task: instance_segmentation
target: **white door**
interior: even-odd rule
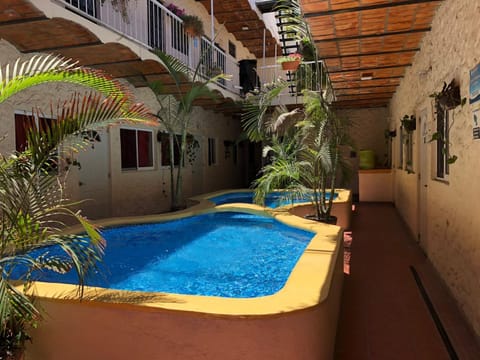
[[[418,155],[419,164],[418,175],[418,239],[425,250],[427,246],[426,242],[428,238],[427,235],[427,201],[429,177],[428,166],[428,144],[430,139],[428,138],[427,113],[425,109],[421,113],[418,119],[418,148],[419,146]]]
[[[78,158],[81,167],[79,171],[79,191],[80,199],[85,202],[81,203],[82,213],[89,218],[94,219],[105,217],[109,217],[111,213],[111,196],[110,173],[110,148],[109,135],[106,130],[100,130],[97,132],[89,132],[91,145],[79,153]]]

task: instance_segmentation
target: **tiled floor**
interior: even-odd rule
[[[356,206],[353,218],[352,231],[345,236],[345,277],[341,310],[337,338],[335,359],[374,360],[403,359],[401,360],[456,359],[448,351],[423,298],[411,270],[412,265],[416,271],[428,294],[452,344],[458,359],[480,359],[480,348],[439,279],[428,260],[414,242],[392,204],[361,203]]]

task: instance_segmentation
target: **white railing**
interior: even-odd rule
[[[265,86],[265,84],[273,83],[279,79],[285,80],[289,83],[289,87],[280,94],[283,103],[292,103],[301,102],[298,97],[302,96],[301,91],[302,89],[306,89],[314,91],[322,91],[325,97],[331,96],[331,88],[328,77],[320,63],[317,68],[314,61],[309,62],[303,62],[296,71],[284,71],[279,64],[263,66],[259,67],[258,72],[261,86]]]
[[[193,71],[199,64],[199,74],[207,78],[220,73],[224,73],[231,76],[231,81],[219,80],[218,85],[234,93],[239,95],[239,67],[234,58],[227,54],[205,37],[196,37],[185,33],[182,19],[177,16],[156,0],[137,0],[126,3],[126,8],[122,8],[119,1],[117,6],[113,6],[111,1],[91,0],[57,0],[67,8],[130,39],[143,45],[149,49],[156,48],[179,59]]]

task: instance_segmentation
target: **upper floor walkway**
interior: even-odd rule
[[[39,52],[52,52],[78,60],[81,65],[97,67],[118,78],[124,78],[137,87],[148,86],[149,82],[158,80],[166,84],[166,93],[170,91],[168,75],[151,50],[157,48],[181,60],[194,71],[198,65],[198,73],[205,78],[223,72],[232,78],[228,81],[221,79],[213,87],[220,96],[216,101],[202,100],[201,106],[227,113],[233,111],[231,105],[252,89],[261,88],[279,78],[291,81],[291,85],[277,100],[284,104],[301,103],[300,89],[305,86],[318,91],[323,90],[318,83],[314,84],[307,78],[308,71],[286,72],[274,61],[279,50],[278,44],[272,42],[270,31],[259,28],[262,22],[252,10],[240,9],[250,17],[256,17],[254,22],[250,19],[239,29],[233,23],[226,23],[218,35],[210,36],[193,36],[186,33],[182,19],[157,0],[140,0],[119,2],[114,6],[112,1],[90,0],[16,0],[7,4],[0,4],[0,8],[7,16],[0,18],[0,36],[24,53]],[[209,23],[208,10],[202,2],[193,2],[189,12],[203,10],[204,31],[208,33]],[[214,19],[214,29],[220,27],[217,22],[223,20],[224,11],[218,11],[219,20]],[[259,48],[259,39],[251,40],[262,31],[263,48]],[[255,28],[242,33],[245,24]],[[242,1],[238,8],[246,5]],[[303,68],[312,67],[304,63]],[[119,4],[127,4],[123,8]]]

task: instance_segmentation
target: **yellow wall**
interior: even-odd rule
[[[467,104],[450,112],[450,119],[454,119],[450,132],[450,153],[458,156],[457,162],[450,167],[450,172],[447,183],[434,179],[436,165],[435,160],[436,146],[435,142],[426,145],[428,165],[423,174],[427,176],[426,186],[426,234],[420,239],[421,245],[443,278],[477,333],[480,334],[480,246],[479,238],[480,224],[477,217],[480,212],[480,187],[476,185],[480,172],[480,140],[472,140],[472,107]],[[426,114],[428,129],[427,138],[436,131],[435,116],[433,110],[433,103],[429,95],[441,90],[444,82],[448,83],[454,78],[460,83],[461,97],[469,97],[469,72],[480,60],[480,45],[479,26],[480,2],[473,0],[445,0],[438,9],[433,21],[431,32],[427,33],[421,44],[421,51],[417,54],[411,67],[407,69],[403,80],[391,102],[391,111],[392,127],[399,128],[401,118],[406,114]],[[418,155],[420,140],[420,131],[417,126],[414,149],[414,174],[408,174],[403,170],[395,169],[395,201],[397,207],[414,234],[419,233],[418,216],[418,191],[417,176],[420,171]],[[394,157],[398,159],[398,135],[394,146],[395,152]]]

